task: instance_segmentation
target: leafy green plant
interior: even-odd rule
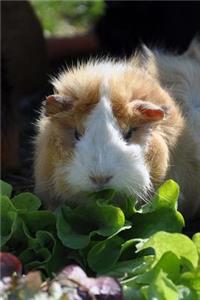
[[[59,262],[59,256],[55,258],[54,254],[59,251],[67,252],[57,237],[56,232],[56,217],[54,213],[49,211],[39,210],[41,203],[39,199],[34,195],[28,192],[19,194],[11,199],[12,188],[11,185],[1,181],[1,195],[0,199],[1,213],[1,240],[0,238],[1,251],[11,252],[20,258],[24,266],[26,271],[33,269],[43,269],[46,274],[51,275],[51,266],[52,262],[55,266],[62,267],[63,261]]]
[[[33,7],[42,25],[45,34],[50,35],[62,35],[66,36],[80,32],[88,30],[94,23],[104,12],[105,4],[103,0],[92,1],[78,0],[75,1],[71,0],[45,0],[39,1],[35,0],[31,0],[31,4]]]
[[[41,203],[37,197],[29,193],[23,193],[12,198],[12,187],[1,181],[1,245],[2,251],[11,252],[20,258],[26,270],[41,269],[47,276],[51,276],[61,268],[72,262],[79,264],[90,275],[105,275],[115,277],[119,279],[123,287],[125,299],[143,300],[147,299],[194,300],[200,298],[200,233],[196,233],[192,239],[181,233],[184,226],[184,220],[182,216],[177,210],[177,204],[179,193],[179,187],[174,181],[168,180],[159,188],[151,201],[137,209],[134,197],[123,196],[123,201],[116,201],[119,197],[115,191],[110,190],[88,195],[88,201],[75,208],[70,207],[64,204],[55,212],[40,210]]]

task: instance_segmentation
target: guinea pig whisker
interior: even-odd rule
[[[139,192],[135,189],[133,188],[132,184],[128,184],[128,182],[126,181],[124,181],[124,184],[126,188],[129,192],[131,194],[135,195],[138,200],[140,200],[140,199],[144,202],[146,203],[148,201],[146,197],[143,193]],[[140,188],[143,186],[138,187]]]

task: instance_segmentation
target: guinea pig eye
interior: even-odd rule
[[[132,127],[134,128],[130,128],[123,136],[126,141],[129,141],[132,135],[132,133],[138,130],[138,127]]]
[[[81,134],[76,130],[78,129],[75,129],[74,134],[75,139],[78,141],[80,140],[81,136]]]

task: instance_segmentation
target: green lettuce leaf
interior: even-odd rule
[[[12,187],[11,185],[7,183],[2,180],[0,180],[0,196],[7,196],[9,198],[11,197],[12,191]]]
[[[16,209],[24,210],[29,212],[32,211],[38,210],[41,205],[41,203],[40,199],[31,193],[27,192],[24,192],[12,198],[12,202]]]
[[[179,233],[157,232],[148,239],[147,240],[142,242],[137,245],[138,251],[140,251],[149,248],[153,248],[155,252],[155,264],[161,258],[163,254],[170,251],[171,252],[179,258],[181,259],[182,264],[186,266],[190,269],[194,269],[197,268],[198,264],[198,253],[196,248],[194,244],[190,238],[185,235]]]
[[[10,200],[7,196],[0,196],[0,225],[1,231],[0,242],[0,246],[3,247],[11,238],[15,230],[17,221],[17,213]]]
[[[125,225],[125,217],[121,209],[117,207],[96,201],[88,205],[82,206],[72,209],[63,205],[61,214],[57,218],[57,228],[58,236],[65,246],[74,249],[81,249],[87,246],[93,236],[98,235],[103,237],[107,237],[116,234],[125,229],[130,228],[130,225]]]
[[[149,286],[144,286],[141,288],[141,292],[144,296],[146,300],[178,300],[179,295],[178,294],[178,290],[174,283],[167,277],[166,273],[165,273],[161,270],[160,270],[152,281]]]

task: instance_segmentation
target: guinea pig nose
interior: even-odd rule
[[[89,176],[92,182],[96,184],[97,185],[103,185],[108,183],[113,176],[103,176],[99,175],[101,176]]]

